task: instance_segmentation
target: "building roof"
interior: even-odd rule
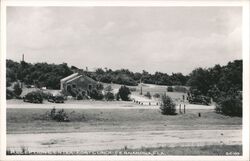
[[[66,83],[72,82],[73,81],[83,76],[84,75],[80,75],[78,76],[66,81]]]
[[[60,80],[60,82],[65,82],[78,76],[78,73],[74,73]]]

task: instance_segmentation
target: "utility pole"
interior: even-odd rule
[[[140,95],[142,95],[142,82],[140,78]]]

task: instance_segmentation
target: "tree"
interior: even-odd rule
[[[176,110],[175,106],[176,106],[172,99],[170,98],[172,97],[170,97],[165,94],[162,96],[162,105],[160,107],[161,113],[164,115],[176,115]]]
[[[120,97],[123,101],[129,101],[129,96],[131,93],[129,88],[125,86],[121,86],[119,89],[118,93]]]
[[[22,88],[21,88],[19,83],[16,83],[14,86],[14,95],[15,93],[16,97],[19,97],[20,96],[22,92]]]

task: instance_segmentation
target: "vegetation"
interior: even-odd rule
[[[11,85],[10,84],[19,80],[24,83],[28,85],[35,85],[38,87],[45,87],[53,89],[59,89],[60,87],[60,79],[61,79],[73,73],[71,69],[68,67],[66,63],[60,64],[59,65],[43,63],[37,63],[35,64],[27,63],[23,61],[21,63],[15,62],[11,60],[7,60],[6,64],[7,66],[6,75],[7,81],[7,85]]]
[[[37,103],[42,103],[43,101],[43,97],[42,92],[38,91],[35,91],[31,92],[26,95],[25,96],[23,99],[24,102]]]
[[[209,104],[211,97],[217,104],[217,110],[223,114],[234,116],[241,116],[240,112],[242,111],[242,98],[241,94],[242,88],[242,60],[235,60],[234,62],[230,62],[225,66],[216,65],[212,68],[207,69],[199,68],[193,70],[189,77],[189,79],[187,83],[190,87],[189,102],[193,103],[194,102],[204,104]],[[234,110],[232,109],[237,108]]]
[[[170,98],[172,97],[170,97],[165,94],[162,96],[162,105],[160,107],[161,113],[164,115],[176,115],[176,109],[175,105],[176,106],[172,99]]]
[[[106,92],[104,96],[105,100],[109,101],[113,101],[115,98],[114,94],[111,92]]]
[[[6,99],[12,99],[14,96],[14,94],[12,90],[6,89]]]
[[[101,100],[105,97],[104,96],[101,91],[94,89],[90,92],[90,97],[93,99],[97,100]]]
[[[51,119],[59,122],[69,122],[70,121],[68,115],[64,110],[64,109],[59,110],[57,111],[54,107],[51,111],[50,109],[49,115]]]
[[[123,101],[129,101],[130,100],[129,96],[131,93],[129,88],[125,86],[121,86],[118,92],[118,94]]]
[[[14,91],[13,91],[15,95],[17,98],[21,95],[22,91],[22,88],[21,88],[19,83],[15,83],[14,86]]]
[[[49,89],[60,89],[60,79],[61,79],[73,73],[74,72],[78,72],[83,73],[95,80],[105,83],[113,83],[132,86],[136,86],[141,81],[145,83],[164,85],[185,85],[188,79],[188,76],[185,76],[180,73],[172,73],[172,76],[165,73],[157,72],[154,74],[149,73],[144,70],[140,73],[136,72],[134,73],[126,69],[114,70],[108,69],[102,70],[104,69],[99,68],[94,72],[83,71],[83,70],[73,66],[69,68],[66,63],[61,64],[57,65],[56,64],[40,63],[33,64],[22,61],[21,63],[16,62],[11,60],[7,60],[6,64],[7,64],[6,76],[7,80],[7,86],[9,86],[14,82],[18,80],[28,85],[34,85],[39,88],[42,87],[46,87]]]

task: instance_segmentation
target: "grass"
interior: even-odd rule
[[[210,110],[187,110],[185,114],[181,114],[174,116],[162,115],[158,109],[64,109],[69,115],[70,122],[57,122],[49,119],[46,115],[49,109],[7,109],[7,134],[20,133],[62,132],[84,132],[103,131],[101,132],[110,131],[134,131],[135,128],[139,131],[167,130],[200,130],[204,129],[208,130],[221,129],[241,129],[242,122],[242,118],[238,117],[231,117],[218,114]],[[198,117],[198,113],[201,113],[201,117]]]
[[[201,156],[202,154],[203,156],[210,155],[220,156],[227,155],[236,155],[238,156],[242,155],[242,146],[240,145],[205,145],[207,146],[193,147],[160,147],[148,148],[142,147],[138,149],[130,149],[125,146],[123,149],[116,150],[94,151],[86,151],[64,152],[30,152],[26,146],[24,151],[22,146],[21,151],[17,152],[18,151],[13,151],[9,149],[6,152],[7,155],[197,155]]]

